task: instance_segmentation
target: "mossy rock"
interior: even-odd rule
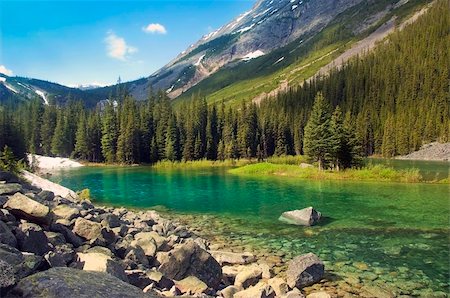
[[[6,297],[44,297],[48,298],[67,297],[65,298],[75,297],[79,298],[86,297],[102,297],[115,298],[140,297],[155,298],[158,296],[147,293],[143,293],[140,289],[122,281],[119,279],[108,274],[97,272],[92,272],[69,268],[57,267],[27,277],[23,279],[8,293]]]

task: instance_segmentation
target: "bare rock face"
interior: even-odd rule
[[[188,240],[188,241],[175,247],[167,256],[161,260],[161,264],[158,270],[171,279],[180,280],[192,275],[198,278],[212,288],[216,288],[219,284],[222,277],[222,270],[219,263],[206,251],[201,248],[192,240]]]
[[[307,286],[311,285],[321,280],[324,274],[324,264],[314,253],[309,253],[304,255],[297,257],[290,261],[288,265],[288,269],[286,273],[288,285],[292,288],[296,287],[300,289]]]
[[[47,224],[51,222],[50,213],[50,208],[36,201],[31,199],[24,195],[20,193],[16,193],[9,198],[4,207],[17,217],[20,218],[26,219],[32,222]]]
[[[99,272],[91,272],[68,268],[51,268],[51,269],[38,273],[23,279],[19,282],[9,295],[12,297],[37,297],[48,298],[71,297],[97,297],[120,298],[142,298],[140,297],[154,298],[158,297],[148,293],[143,293],[140,289],[129,284],[111,275]]]
[[[279,219],[280,221],[285,222],[289,224],[305,226],[310,226],[314,225],[319,222],[319,221],[321,217],[321,213],[317,211],[312,207],[309,207],[299,210],[288,211],[283,213],[282,214]]]

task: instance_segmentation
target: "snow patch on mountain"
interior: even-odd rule
[[[5,82],[4,84],[6,88],[13,92],[17,94],[18,93],[20,93],[18,91],[11,86],[9,85]]]
[[[44,92],[40,90],[35,90],[35,93],[39,95],[44,101],[45,105],[49,105],[48,99],[47,98]]]
[[[241,29],[237,30],[238,33],[243,33],[252,29],[255,25],[254,23]]]
[[[201,55],[203,56],[200,56],[196,63],[194,63],[194,66],[198,66],[202,63],[201,62],[205,56],[205,54]]]
[[[2,77],[0,77],[0,82],[5,82],[6,80],[6,78]]]
[[[284,60],[286,58],[284,56],[280,58],[274,63],[274,65]]]
[[[242,60],[246,61],[257,58],[266,54],[260,50],[255,50],[257,51],[251,52],[249,53],[242,58]]]

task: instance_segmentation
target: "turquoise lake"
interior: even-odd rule
[[[450,186],[443,184],[415,184],[302,180],[282,177],[245,177],[228,174],[225,169],[189,170],[156,170],[149,167],[84,167],[58,173],[52,176],[52,180],[75,190],[89,188],[96,203],[138,208],[165,207],[170,214],[193,217],[192,225],[202,228],[205,236],[220,236],[243,245],[256,247],[275,252],[282,252],[287,259],[296,255],[309,252],[317,253],[335,274],[344,277],[357,275],[363,282],[387,285],[397,293],[418,296],[437,291],[449,293],[450,265]],[[286,225],[277,220],[283,211],[305,208],[312,205],[323,214],[324,219],[320,225],[309,228]],[[438,163],[440,170],[429,175],[445,175],[449,163]]]

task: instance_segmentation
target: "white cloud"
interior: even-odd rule
[[[107,51],[108,56],[117,59],[124,61],[132,54],[137,52],[138,50],[137,48],[129,45],[128,46],[124,38],[117,36],[114,32],[110,31],[109,31],[105,40]]]
[[[143,31],[147,33],[149,33],[166,34],[167,32],[166,28],[162,25],[158,23],[152,23],[142,28]]]
[[[4,74],[8,76],[12,76],[13,75],[13,71],[9,69],[7,69],[4,65],[0,65],[0,73]]]

